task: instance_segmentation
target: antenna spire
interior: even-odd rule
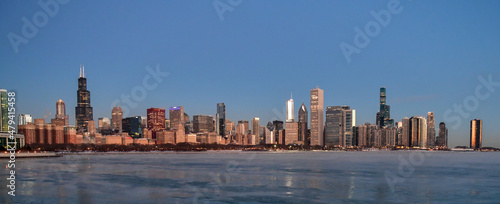
[[[82,76],[84,79],[85,77],[84,68],[84,64],[82,67],[83,67]]]
[[[79,75],[80,79],[82,76],[82,70],[81,65],[80,63],[80,68]]]

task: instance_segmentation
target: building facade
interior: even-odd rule
[[[212,116],[202,115],[194,115],[193,118],[193,133],[210,132],[214,132],[214,120]]]
[[[321,89],[317,88],[311,90],[310,93],[310,98],[311,104],[310,108],[311,112],[310,127],[311,125],[310,136],[310,145],[314,146],[318,145],[319,146],[324,146],[324,138],[323,134],[324,128],[324,91]]]

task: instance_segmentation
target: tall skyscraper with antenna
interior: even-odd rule
[[[292,96],[292,94],[291,93],[291,97],[288,101],[287,99],[286,106],[286,111],[287,109],[286,116],[286,122],[294,122],[294,102]]]
[[[87,131],[87,122],[93,120],[93,109],[91,106],[90,91],[87,90],[87,81],[85,77],[84,67],[82,65],[80,68],[80,74],[78,80],[77,101],[77,105],[75,108],[75,118],[77,131],[80,132]]]

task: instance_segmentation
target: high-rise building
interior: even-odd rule
[[[286,106],[286,118],[285,122],[293,122],[295,121],[294,116],[294,102],[292,98],[292,95],[291,97],[288,101],[287,99]]]
[[[255,144],[259,144],[260,142],[260,119],[258,117],[254,117],[252,120],[252,134],[255,135]]]
[[[226,119],[225,122],[225,133],[226,131],[225,135],[227,136],[231,136],[231,135],[235,134],[236,130],[234,129],[236,128],[235,121],[231,121],[228,119]],[[218,127],[220,126],[215,126]]]
[[[482,120],[478,119],[473,119],[472,121],[471,119],[470,132],[470,148],[473,149],[480,149],[482,146],[482,127],[483,125]]]
[[[19,114],[18,123],[18,125],[26,125],[32,123],[33,123],[33,119],[31,115],[29,114]]]
[[[141,129],[142,117],[140,116],[135,116],[133,117],[127,117],[123,119],[122,120],[122,132],[130,134],[129,135],[129,136],[135,139],[136,138],[142,138],[142,127]]]
[[[318,145],[320,146],[324,146],[324,138],[323,134],[324,128],[324,92],[323,90],[316,87],[317,88],[311,90],[310,92],[311,108],[310,106],[311,112],[311,117],[310,124],[311,128],[310,133],[310,145],[314,146]]]
[[[274,144],[282,144],[281,138],[280,136],[280,132],[281,130],[281,133],[284,128],[283,121],[280,121],[277,120],[273,121],[273,126],[274,132],[273,130],[274,135],[273,140],[274,138]]]
[[[112,134],[112,131],[111,122],[110,118],[106,117],[100,117],[102,118],[98,118],[98,132],[102,134],[103,135],[108,135]]]
[[[274,126],[272,122],[268,122],[268,123],[265,128],[266,131],[265,136],[265,144],[275,144],[274,133]]]
[[[201,115],[194,115],[193,118],[193,133],[213,132],[214,132],[214,127],[213,120],[214,122],[213,116]]]
[[[9,121],[8,114],[8,99],[7,90],[3,89],[0,89],[0,131],[3,132],[8,132],[9,130],[8,119]]]
[[[59,99],[56,103],[56,113],[55,118],[51,120],[51,123],[60,126],[68,126],[69,124],[69,117],[70,116],[66,115],[65,108],[65,104],[63,100],[61,99]]]
[[[411,118],[410,119],[410,130],[411,142],[411,146],[414,147],[426,148],[427,146],[427,140],[428,136],[427,131],[427,125],[426,118],[421,116],[415,116]]]
[[[216,132],[217,134],[223,136],[221,137],[228,138],[226,137],[225,122],[225,107],[224,103],[219,103],[217,104],[216,123]]]
[[[354,109],[350,109],[350,107],[348,106],[343,106],[343,132],[343,136],[342,140],[343,144],[342,143],[343,147],[350,147],[354,146],[353,143],[353,129],[356,125],[356,110]]]
[[[435,121],[434,113],[432,112],[428,112],[427,117],[427,135],[428,133],[427,140],[427,146],[431,148],[433,148],[435,145],[436,136]]]
[[[182,124],[183,128],[185,123],[184,116],[184,110],[183,106],[175,106],[177,107],[172,107],[169,109],[169,113],[170,123],[171,129],[177,129],[179,126],[179,124]],[[149,126],[148,127],[149,129]]]
[[[307,126],[308,120],[308,114],[306,106],[305,106],[303,102],[299,110],[298,117],[299,117],[298,124],[298,141],[305,145],[309,145],[309,141],[307,140],[308,136],[308,124]]]
[[[365,124],[357,126],[356,136],[357,138],[357,146],[362,147],[370,147],[374,146],[376,140],[374,136],[375,135],[375,131],[378,129],[376,125],[368,123],[365,123]]]
[[[294,144],[298,144],[298,123],[292,120],[293,121],[287,122],[285,124],[285,136],[284,143],[285,145]]]
[[[238,120],[238,125],[241,124],[243,124],[244,130],[243,134],[249,134],[250,132],[249,125],[249,121],[240,120],[239,122]]]
[[[342,125],[343,117],[343,110],[341,106],[328,106],[326,109],[326,113],[325,134],[325,139],[324,137],[325,142],[325,146],[335,147],[339,147],[343,145],[341,141],[342,137],[343,123]]]
[[[114,106],[112,110],[112,117],[111,119],[113,131],[116,133],[120,133],[121,135],[123,127],[122,123],[123,119],[123,111],[121,107],[119,106]]]
[[[84,68],[83,66],[81,69],[80,67],[80,75],[78,79],[77,101],[77,105],[75,108],[75,117],[77,132],[80,132],[87,131],[87,121],[89,121],[93,120],[93,109],[91,105],[90,91],[87,90],[87,81],[85,77]]]
[[[411,131],[410,127],[411,127],[410,123],[410,119],[407,117],[406,117],[402,119],[402,138],[401,145],[407,147],[411,146],[411,141],[412,143],[411,136]]]
[[[342,147],[349,147],[353,146],[352,139],[353,141],[353,126],[355,126],[356,111],[348,106],[328,106],[326,112],[325,135],[325,146]]]
[[[397,131],[396,136],[396,144],[397,146],[401,146],[402,144],[402,139],[403,129],[403,125],[402,121],[399,121],[395,123]]]
[[[161,108],[149,108],[151,109],[147,109],[147,129],[151,131],[152,131],[152,139],[156,139],[156,132],[165,129],[165,109]],[[181,124],[179,123],[178,123],[176,124]]]
[[[448,145],[448,130],[445,123],[443,122],[442,121],[439,125],[439,129],[438,136],[436,140],[436,146],[439,147],[447,147]]]
[[[390,118],[390,106],[386,104],[386,89],[385,87],[381,87],[380,90],[380,109],[377,115],[376,121],[378,126],[381,128],[382,128],[386,126],[393,126],[394,122],[394,120]]]

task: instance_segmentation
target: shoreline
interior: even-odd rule
[[[125,154],[175,154],[180,153],[184,154],[189,153],[193,154],[212,153],[223,153],[240,152],[257,153],[300,153],[315,152],[313,153],[322,152],[331,152],[329,153],[338,152],[371,152],[375,153],[398,152],[410,152],[414,151],[437,152],[457,152],[461,153],[466,152],[472,153],[479,152],[499,152],[497,151],[480,151],[458,150],[432,150],[410,149],[391,150],[387,149],[373,150],[374,149],[366,150],[351,151],[347,150],[255,150],[233,149],[217,150],[193,151],[176,151],[172,150],[160,151],[81,151],[77,152],[63,151],[30,152],[23,152],[15,154],[16,158],[42,158],[57,157],[61,157],[65,155],[109,155],[116,154],[114,155]],[[0,159],[9,159],[11,153],[0,153]]]

